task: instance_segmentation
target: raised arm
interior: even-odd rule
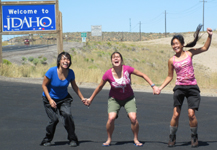
[[[148,82],[150,86],[151,86],[153,90],[153,94],[159,94],[159,90],[157,86],[155,86],[149,77],[145,74],[135,69],[133,69],[135,70],[131,73],[137,76],[141,77],[145,80],[147,81],[145,82]]]
[[[212,29],[211,28],[207,28],[208,37],[203,47],[199,48],[194,48],[189,50],[189,51],[192,55],[193,56],[197,54],[199,54],[208,50],[210,46],[212,37],[213,32],[212,34]]]
[[[163,83],[159,88],[161,90],[169,84],[173,78],[174,67],[173,66],[173,57],[169,59],[168,64],[168,75]]]

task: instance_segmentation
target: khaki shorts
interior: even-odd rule
[[[121,107],[124,107],[127,113],[133,112],[137,112],[136,101],[134,96],[126,100],[117,100],[112,97],[111,96],[108,100],[108,113],[114,112],[118,114],[119,111]]]

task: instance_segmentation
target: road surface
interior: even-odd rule
[[[41,85],[15,82],[0,81],[0,132],[0,149],[5,150],[43,150],[48,149],[57,150],[62,149],[67,150],[72,149],[68,144],[66,131],[60,122],[57,126],[55,136],[52,142],[53,145],[49,148],[45,147],[39,145],[45,134],[45,128],[48,120],[44,110],[41,97],[42,91]],[[168,149],[167,145],[169,132],[169,124],[172,114],[172,94],[164,94],[157,96],[152,95],[152,93],[139,92],[135,92],[138,110],[138,118],[140,125],[139,137],[140,141],[144,143],[142,149],[151,150]],[[96,150],[105,149],[101,144],[106,141],[107,136],[105,126],[107,119],[107,104],[108,90],[103,90],[97,95],[89,109],[80,101],[78,97],[70,87],[69,91],[74,98],[71,111],[74,118],[76,129],[76,133],[79,139],[80,145],[74,149],[82,150],[86,149],[91,150]],[[217,146],[217,117],[216,112],[217,104],[216,97],[202,97],[200,108],[196,114],[199,124],[198,132],[199,138],[199,150],[206,149],[214,150]],[[115,129],[114,131],[112,145],[106,149],[112,150],[123,149],[127,150],[138,149],[133,144],[133,138],[130,126],[130,122],[123,107],[119,113],[119,117],[115,122]],[[190,131],[188,123],[187,109],[186,100],[183,105],[182,112],[179,123],[179,128],[177,134],[177,144],[173,149],[177,150],[190,149]],[[89,97],[93,91],[93,89],[82,88],[81,91],[85,97]]]
[[[48,47],[53,45],[15,45],[13,46],[3,46],[2,49],[3,52],[16,51],[21,51],[30,50],[38,48],[43,48]]]

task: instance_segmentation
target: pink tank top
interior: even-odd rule
[[[181,61],[175,61],[175,56],[173,56],[173,65],[175,69],[177,75],[176,84],[177,85],[196,85],[197,83],[196,79],[195,78],[193,66],[191,57],[189,56],[187,52],[186,51],[187,57],[187,58]]]

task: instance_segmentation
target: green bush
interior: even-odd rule
[[[28,59],[26,57],[22,57],[22,61],[26,61]]]
[[[34,58],[32,62],[33,62],[34,65],[37,65],[39,63],[39,59],[38,58]]]
[[[107,42],[108,47],[109,46],[111,46],[113,45],[109,42]]]
[[[42,60],[45,61],[48,59],[45,57],[43,57]]]
[[[28,58],[28,61],[32,62],[34,60],[34,56],[33,58],[32,56]]]
[[[3,64],[10,65],[12,64],[9,60],[3,59]]]

